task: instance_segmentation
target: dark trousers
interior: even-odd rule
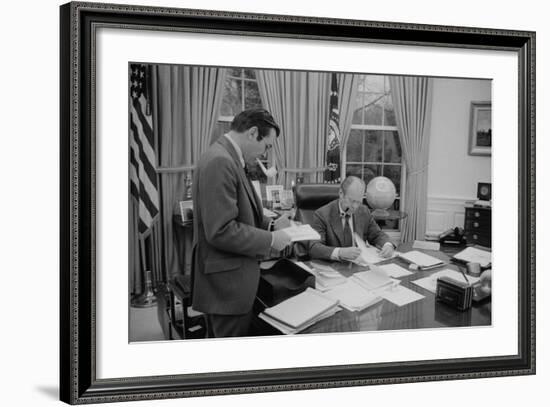
[[[252,311],[243,315],[231,315],[207,314],[208,329],[209,337],[219,338],[224,337],[237,337],[248,336],[250,332],[250,327],[253,315]]]

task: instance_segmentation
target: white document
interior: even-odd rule
[[[412,246],[412,248],[416,249],[427,250],[439,251],[440,249],[440,243],[436,242],[424,241],[415,240]]]
[[[292,242],[312,240],[320,240],[321,238],[318,232],[313,229],[309,224],[303,224],[301,225],[294,225],[290,227],[282,229],[284,231],[291,237]]]
[[[361,255],[353,262],[361,265],[371,264],[375,264],[382,261],[387,260],[387,258],[382,257],[379,255],[379,251],[376,247],[372,246],[367,246],[365,242],[358,234],[354,233],[354,239],[358,248],[361,250]]]
[[[466,282],[463,274],[457,271],[449,269],[444,269],[429,276],[418,280],[412,281],[415,284],[433,293],[437,292],[436,291],[437,279],[441,277],[446,276],[460,282]],[[479,281],[479,277],[466,276],[466,278],[470,284],[474,284]]]
[[[402,306],[416,301],[426,297],[414,291],[400,285],[399,285],[383,291],[379,295],[383,298],[393,303],[398,306]]]
[[[398,278],[406,276],[413,274],[412,272],[396,264],[390,263],[391,264],[387,264],[378,266],[380,268],[386,272],[386,273],[389,277]]]
[[[322,291],[326,290],[337,285],[342,284],[346,282],[346,277],[336,270],[330,266],[311,262],[311,267],[308,271],[315,276],[316,284],[316,288]]]
[[[400,253],[399,256],[405,260],[410,263],[415,264],[422,269],[428,269],[432,268],[437,267],[444,264],[444,262],[436,257],[430,256],[418,251],[413,250],[405,253]]]
[[[278,304],[272,307],[264,309],[264,313],[268,316],[295,329],[299,329],[312,320],[338,305],[338,301],[326,296],[323,293],[308,287],[305,291]]]
[[[264,216],[271,218],[276,218],[278,215],[274,212],[266,208],[263,208],[263,212]]]
[[[471,262],[480,263],[481,267],[488,267],[491,263],[492,260],[490,251],[481,250],[473,247],[469,247],[452,256],[456,259],[466,262]]]
[[[344,283],[337,286],[326,291],[325,294],[335,300],[339,300],[339,305],[351,311],[360,311],[374,304],[379,302],[382,298],[372,292],[365,289],[352,278],[348,278]]]
[[[270,317],[262,312],[257,316],[262,319],[283,333],[288,335],[295,334],[322,320],[331,316],[335,314],[341,310],[339,306],[332,308],[318,316],[302,326],[298,328],[292,328]]]
[[[400,281],[391,278],[379,267],[371,265],[369,271],[364,271],[355,273],[351,278],[354,279],[361,285],[368,290],[376,290],[388,288],[395,285],[400,284]]]

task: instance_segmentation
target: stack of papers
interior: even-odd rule
[[[316,284],[316,288],[324,292],[327,289],[346,282],[346,277],[339,272],[333,268],[329,266],[311,262],[311,267],[306,270],[315,276]]]
[[[338,306],[338,300],[331,298],[316,290],[308,287],[305,291],[274,306],[266,309],[258,316],[284,333],[296,333],[306,328],[314,323],[335,313],[340,309]]]
[[[393,303],[398,306],[402,306],[416,301],[426,297],[414,291],[400,285],[394,287],[384,291],[380,293],[381,297]]]
[[[442,260],[425,254],[421,252],[413,250],[405,253],[399,253],[399,257],[412,264],[415,264],[419,269],[426,270],[440,266],[446,264]]]
[[[386,289],[399,284],[401,281],[390,278],[380,267],[373,266],[371,265],[369,271],[357,272],[350,278],[355,280],[359,284],[368,290],[381,290]]]
[[[291,237],[291,241],[293,242],[311,240],[320,240],[321,238],[318,232],[313,229],[309,224],[303,224],[301,225],[294,225],[290,227],[282,229]]]
[[[398,278],[399,278],[413,274],[412,272],[396,264],[390,263],[391,264],[387,264],[379,266],[378,267],[384,271],[389,277]]]
[[[436,291],[437,279],[444,276],[451,278],[460,282],[466,282],[465,277],[470,284],[474,284],[479,281],[479,277],[466,276],[459,272],[454,270],[449,269],[445,269],[435,273],[428,277],[413,281],[413,283],[433,293],[437,292]]]
[[[335,300],[338,300],[340,305],[350,311],[361,311],[368,307],[377,303],[383,299],[373,292],[366,289],[353,278],[348,278],[344,283],[328,290],[324,293]]]
[[[491,261],[491,252],[483,250],[478,249],[473,247],[469,247],[454,255],[453,258],[466,263],[472,262],[479,263],[482,268],[490,267]]]
[[[374,246],[367,246],[365,242],[357,233],[354,233],[354,239],[357,246],[361,251],[361,255],[353,262],[360,265],[364,265],[375,264],[388,259],[381,256],[379,254],[380,251]]]

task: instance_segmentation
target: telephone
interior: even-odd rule
[[[459,245],[466,244],[466,240],[464,236],[464,230],[459,227],[454,227],[456,228],[451,228],[444,232],[439,235],[439,242],[442,244],[455,244]]]

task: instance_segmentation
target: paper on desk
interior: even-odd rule
[[[354,239],[358,247],[361,251],[361,255],[353,262],[360,265],[369,264],[375,264],[382,261],[387,260],[387,259],[379,255],[379,251],[376,247],[372,246],[367,246],[365,242],[357,233],[354,233]]]
[[[488,267],[491,263],[491,252],[489,251],[481,250],[473,247],[469,247],[452,256],[456,259],[466,262],[475,262],[480,263],[481,267]]]
[[[316,286],[317,289],[323,291],[335,286],[346,282],[346,278],[339,272],[333,268],[329,266],[311,262],[311,267],[308,271],[315,276]]]
[[[393,264],[388,264],[377,266],[384,270],[389,277],[398,278],[409,275],[413,274],[413,273],[398,265],[391,263]]]
[[[381,301],[381,297],[373,292],[366,289],[358,283],[353,278],[348,278],[344,283],[332,288],[325,292],[326,295],[334,299],[339,301],[339,305],[351,311],[360,311],[372,305]]]
[[[301,225],[296,225],[282,229],[284,231],[290,236],[292,242],[302,241],[307,240],[320,240],[321,238],[318,232],[312,228],[309,224],[303,224]]]
[[[445,269],[435,273],[430,276],[413,281],[412,282],[417,285],[433,293],[437,292],[436,291],[437,279],[441,277],[446,276],[460,282],[465,282],[464,277],[460,272],[453,270],[449,269]],[[470,284],[474,284],[479,281],[479,277],[465,276]]]
[[[424,296],[414,291],[400,285],[398,285],[386,290],[380,292],[379,296],[393,303],[398,306],[402,306],[416,301],[424,298]]]

